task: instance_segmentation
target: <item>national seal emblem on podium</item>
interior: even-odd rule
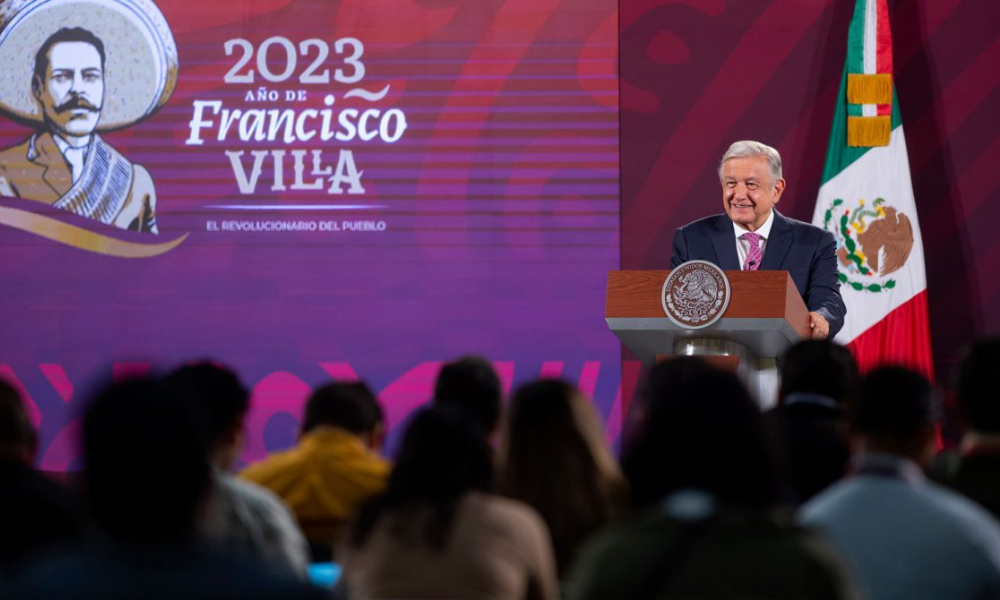
[[[661,294],[661,300],[664,311],[670,320],[680,327],[691,329],[699,329],[710,326],[720,318],[728,306],[731,297],[729,281],[725,274],[718,266],[703,260],[692,260],[680,265],[671,272],[664,283]]]

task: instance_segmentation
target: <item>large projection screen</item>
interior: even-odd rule
[[[160,372],[184,361],[208,358],[233,366],[253,392],[244,462],[295,443],[298,416],[309,388],[331,377],[366,379],[379,394],[392,427],[427,400],[440,362],[471,351],[493,360],[507,387],[541,374],[566,377],[596,399],[612,443],[620,436],[620,347],[602,319],[606,272],[619,267],[617,4],[615,0],[471,2],[431,0],[255,0],[208,2],[129,0],[38,1],[1,15],[0,140],[0,275],[3,279],[0,374],[21,388],[41,436],[40,467],[53,471],[80,468],[75,442],[81,405],[95,381],[138,372]],[[33,74],[42,45],[62,27],[84,29],[103,41],[105,57],[100,78],[71,83]],[[56,140],[61,133],[86,142],[84,159],[70,159]],[[40,62],[87,61],[85,51],[64,57],[53,44]]]

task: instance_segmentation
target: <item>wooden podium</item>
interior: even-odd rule
[[[725,271],[730,283],[731,300],[721,318],[710,326],[700,329],[688,329],[674,323],[665,313],[661,300],[663,286],[670,270],[609,271],[606,304],[606,320],[611,331],[647,366],[652,365],[660,355],[696,355],[736,357],[737,372],[764,408],[774,405],[777,397],[777,359],[789,346],[810,336],[808,311],[791,278],[786,271]]]

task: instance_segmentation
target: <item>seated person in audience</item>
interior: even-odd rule
[[[238,479],[229,472],[242,449],[244,437],[244,423],[249,407],[249,394],[232,371],[207,363],[183,366],[168,376],[166,383],[172,396],[191,404],[192,408],[202,413],[202,421],[210,438],[209,461],[213,468],[213,491],[202,519],[202,530],[207,538],[223,550],[239,553],[259,560],[292,576],[305,579],[308,559],[308,547],[295,519],[284,502],[269,490],[258,485]]]
[[[202,600],[226,598],[287,600],[325,597],[323,591],[236,557],[221,555],[199,543],[198,520],[211,491],[212,471],[206,457],[211,445],[199,417],[187,403],[176,401],[159,381],[138,379],[112,385],[100,393],[86,408],[82,429],[83,455],[86,467],[83,480],[87,503],[102,536],[88,547],[42,561],[25,572],[4,595],[5,600]]]
[[[313,561],[331,560],[333,542],[343,533],[343,528],[363,501],[384,490],[391,465],[378,454],[385,432],[383,414],[373,394],[363,382],[334,382],[315,389],[307,401],[298,445],[293,449],[273,454],[263,461],[250,466],[240,474],[242,478],[270,489],[287,503],[295,515],[309,543]]]
[[[633,501],[639,511],[635,517],[595,535],[584,548],[571,574],[567,597],[580,599],[639,598],[838,599],[859,597],[839,556],[816,535],[796,527],[780,509],[780,485],[767,440],[763,418],[754,400],[734,375],[714,370],[697,358],[679,358],[654,366],[648,378],[632,440],[628,444],[623,466],[633,490]]]
[[[0,581],[11,576],[35,559],[62,546],[79,540],[83,532],[83,518],[79,507],[68,490],[33,469],[38,443],[37,432],[30,422],[19,394],[11,385],[0,379]]]
[[[556,600],[559,594],[552,546],[541,517],[524,503],[488,493],[493,479],[492,456],[484,438],[468,423],[468,417],[446,408],[436,407],[418,412],[407,430],[385,494],[365,505],[352,525],[348,541],[337,557],[343,557],[343,583],[352,598],[405,598],[524,599]]]
[[[503,391],[500,380],[490,362],[479,356],[469,355],[445,364],[440,371],[435,383],[434,400],[435,405],[449,406],[464,413],[476,426],[487,439],[491,438],[497,430],[502,410]]]
[[[1000,364],[1000,337],[976,342],[967,350],[958,367],[956,396],[963,419],[968,429],[962,440],[958,451],[950,451],[939,454],[932,463],[929,473],[932,478],[952,488],[988,509],[995,517],[1000,518],[1000,393],[997,385],[996,370]]]
[[[846,410],[848,403],[853,402],[859,378],[858,368],[851,352],[846,348],[828,340],[809,340],[798,343],[787,351],[780,361],[781,384],[778,405],[766,414],[766,422],[777,443],[779,456],[783,461],[791,489],[792,499],[795,504],[803,503],[844,475],[850,455]]]
[[[861,381],[857,403],[851,413],[854,456],[849,477],[829,487],[800,508],[799,521],[819,531],[848,558],[869,600],[905,599],[910,600],[1000,598],[1000,526],[986,510],[963,497],[924,479],[921,468],[936,448],[935,422],[939,411],[937,397],[930,383],[921,375],[896,366],[874,370]]]
[[[624,513],[628,502],[628,488],[618,464],[605,443],[599,418],[590,401],[571,385],[561,380],[538,380],[520,387],[512,396],[499,451],[499,491],[507,496],[524,502],[538,510],[547,524],[554,546],[560,577],[564,577],[580,545],[590,534]]]

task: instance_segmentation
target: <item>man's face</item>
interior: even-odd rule
[[[100,55],[95,47],[85,42],[58,42],[51,47],[48,53],[48,64],[44,79],[34,81],[34,93],[41,105],[46,122],[63,136],[85,136],[93,133],[97,125],[103,104],[104,80]]]
[[[722,186],[724,205],[727,214],[732,221],[751,231],[756,231],[767,219],[773,206],[778,202],[785,185],[784,179],[780,179],[776,182],[772,182],[767,160],[763,155],[751,157],[734,158],[724,162],[722,170]]]

